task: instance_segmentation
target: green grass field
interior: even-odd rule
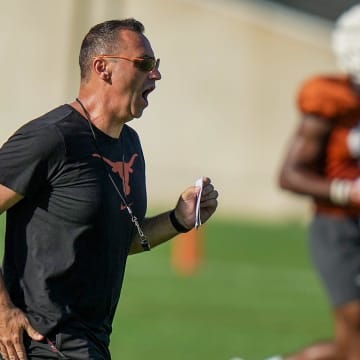
[[[171,267],[170,257],[172,248],[170,243],[146,253],[130,257],[122,295],[114,325],[111,349],[114,360],[156,360],[229,360],[233,357],[241,357],[247,360],[260,360],[267,356],[295,350],[308,343],[329,337],[332,333],[330,311],[325,295],[308,259],[306,228],[300,224],[266,224],[236,221],[226,221],[217,219],[206,225],[204,242],[205,256],[201,269],[192,277],[179,276]]]

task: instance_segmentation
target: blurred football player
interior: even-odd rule
[[[339,64],[345,74],[316,76],[306,81],[302,86],[298,95],[298,108],[302,115],[281,168],[279,182],[282,189],[310,197],[313,203],[314,214],[310,227],[310,252],[315,266],[326,289],[332,306],[335,325],[334,339],[313,344],[294,354],[283,357],[275,357],[271,359],[302,360],[360,360],[360,180],[360,5],[355,5],[338,18],[333,34],[333,49]]]

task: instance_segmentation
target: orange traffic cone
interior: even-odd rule
[[[199,268],[201,264],[203,252],[202,243],[203,230],[201,229],[193,229],[186,233],[180,234],[173,240],[172,255],[172,263],[173,267],[179,274],[188,276],[194,274]]]

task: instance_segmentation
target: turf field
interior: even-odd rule
[[[130,257],[122,297],[114,325],[111,350],[114,360],[229,360],[233,357],[241,357],[245,360],[261,360],[266,356],[298,349],[304,344],[328,337],[332,333],[329,309],[324,293],[312,269],[307,255],[306,230],[302,224],[267,224],[238,221],[226,221],[217,219],[206,225],[204,244],[205,259],[199,272],[191,277],[180,276],[173,271],[170,261],[171,244],[167,244],[148,253]]]

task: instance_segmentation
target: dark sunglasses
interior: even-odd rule
[[[149,72],[159,68],[160,60],[161,59],[156,59],[152,57],[146,57],[130,58],[122,56],[110,55],[102,55],[104,54],[93,57],[95,58],[116,58],[125,60],[133,62],[135,67],[141,71],[144,72]]]

